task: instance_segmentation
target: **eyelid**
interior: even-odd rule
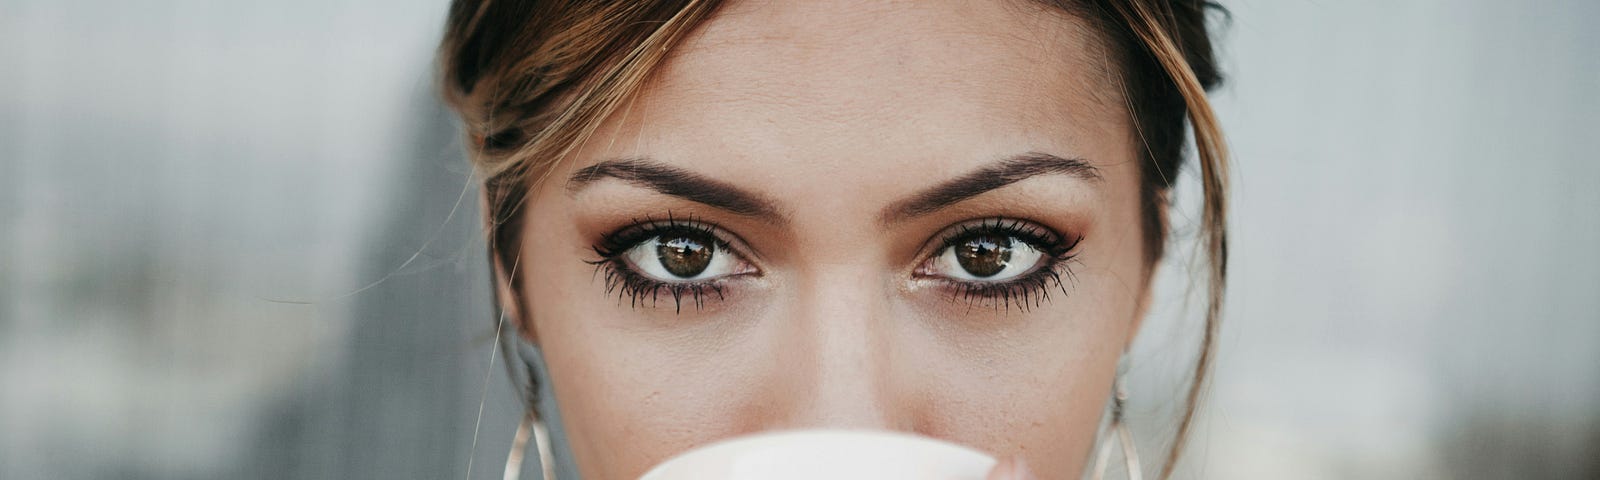
[[[1060,257],[1071,251],[1081,241],[1082,236],[1068,237],[1039,222],[1018,218],[996,217],[984,217],[955,223],[936,232],[918,254],[916,268],[920,270],[926,264],[947,248],[955,246],[955,242],[974,233],[992,233],[1015,237],[1033,245],[1041,251],[1052,257]]]
[[[1022,219],[992,217],[961,222],[941,230],[929,241],[912,274],[915,282],[939,289],[953,302],[965,302],[968,307],[988,305],[998,310],[1026,312],[1054,298],[1050,292],[1058,290],[1063,298],[1069,295],[1068,285],[1075,283],[1071,265],[1077,258],[1077,246],[1085,237],[1081,234],[1064,235],[1040,222]],[[1043,254],[1029,270],[1008,279],[997,281],[981,281],[961,279],[933,273],[933,264],[963,239],[976,234],[988,234],[1009,236],[1030,244]]]
[[[741,237],[729,230],[714,223],[705,221],[693,216],[682,218],[673,217],[669,211],[667,219],[657,219],[647,216],[642,219],[635,218],[629,225],[617,229],[603,236],[593,249],[602,261],[619,258],[631,248],[654,237],[685,229],[703,233],[711,237],[718,247],[737,257],[739,261],[750,266],[754,271],[745,275],[761,275],[764,270],[760,265],[759,256]]]
[[[763,271],[742,239],[727,229],[690,217],[686,219],[675,218],[669,213],[667,220],[657,220],[647,217],[643,220],[635,219],[631,224],[615,230],[600,239],[593,248],[601,258],[585,262],[595,266],[597,272],[605,271],[605,292],[607,296],[616,293],[619,306],[626,297],[630,307],[637,308],[649,304],[653,309],[664,295],[671,300],[674,313],[682,313],[685,302],[693,305],[696,310],[704,308],[710,300],[723,301],[730,281],[750,277],[759,277]],[[674,280],[659,278],[646,272],[627,257],[630,251],[651,240],[685,230],[710,237],[713,244],[739,266],[738,272],[715,277],[692,280]]]

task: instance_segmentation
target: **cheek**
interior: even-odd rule
[[[923,356],[921,362],[941,362],[927,368],[936,373],[926,390],[937,418],[929,423],[929,434],[976,445],[1001,455],[1023,455],[1032,468],[1050,478],[1075,476],[1086,462],[1115,377],[1116,366],[1137,325],[1145,284],[1142,233],[1136,222],[1137,196],[1130,195],[1100,211],[1096,229],[1085,237],[1079,259],[1071,263],[1071,276],[1065,276],[1067,295],[1053,298],[1046,308],[1033,310],[1007,329],[983,334],[955,333],[937,343],[940,347]]]
[[[1137,307],[1130,296],[1106,286],[1108,273],[1084,268],[1070,299],[1038,313],[1053,319],[1004,336],[1004,344],[981,345],[981,355],[940,355],[947,363],[937,385],[927,390],[936,403],[937,420],[931,423],[930,434],[980,446],[999,455],[1023,455],[1035,471],[1064,479],[1080,470],[1090,448],[1108,396],[1126,333]]]
[[[559,199],[551,199],[550,207],[530,207],[523,252],[522,285],[538,344],[546,362],[567,436],[584,478],[636,478],[651,466],[683,450],[713,440],[761,429],[760,382],[774,377],[759,345],[736,343],[720,330],[718,322],[694,321],[666,328],[664,322],[691,318],[653,317],[631,308],[614,293],[607,296],[602,278],[585,260],[595,255],[581,248],[542,248],[538,245],[571,245],[578,236],[570,221],[550,221],[546,212],[559,211]]]
[[[601,332],[559,328],[560,334],[547,338],[547,361],[570,442],[586,478],[635,478],[647,468],[672,455],[707,441],[753,430],[739,412],[753,410],[751,402],[740,399],[753,387],[752,376],[723,369],[686,367],[703,364],[656,355],[657,346],[630,341],[631,335],[585,341],[583,337],[598,338]],[[570,317],[553,322],[568,322],[582,317]],[[706,362],[718,366],[725,362]]]

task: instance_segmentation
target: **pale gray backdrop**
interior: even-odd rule
[[[496,356],[489,368],[494,325],[475,200],[454,125],[433,96],[429,61],[445,7],[443,1],[373,0],[249,2],[0,0],[0,479],[468,478],[498,478],[521,406]],[[1600,1],[1228,1],[1235,17],[1220,39],[1229,84],[1215,97],[1235,151],[1232,282],[1216,380],[1183,476],[1196,478],[1600,478],[1600,196],[1596,138],[1600,136]],[[1189,264],[1180,257],[1166,267],[1155,316],[1128,363],[1137,432],[1150,459],[1171,427],[1172,387],[1182,375],[1193,310],[1182,298]]]

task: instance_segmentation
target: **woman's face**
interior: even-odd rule
[[[1045,478],[1075,475],[1083,466],[1113,379],[1116,361],[1139,324],[1147,277],[1139,212],[1137,142],[1108,58],[1086,25],[1067,16],[1013,2],[748,2],[728,5],[678,48],[637,97],[625,103],[571,159],[553,171],[527,203],[518,269],[530,334],[543,350],[574,453],[585,478],[630,479],[675,453],[725,437],[764,430],[823,426],[899,430],[948,439],[1003,456],[1020,455]]]

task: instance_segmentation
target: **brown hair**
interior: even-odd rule
[[[578,147],[623,100],[636,91],[672,47],[716,10],[719,0],[666,0],[599,2],[580,0],[455,0],[451,7],[440,52],[443,93],[448,103],[463,117],[470,138],[470,156],[484,180],[491,258],[514,294],[520,291],[513,273],[520,224],[517,212],[527,193]],[[1204,199],[1200,240],[1207,255],[1209,296],[1198,357],[1173,445],[1160,477],[1169,478],[1183,449],[1211,365],[1226,276],[1227,151],[1205,92],[1221,82],[1207,28],[1207,13],[1219,7],[1203,0],[1035,0],[1091,21],[1120,59],[1120,76],[1140,142],[1145,255],[1152,267],[1162,256],[1168,235],[1167,214],[1171,191],[1185,157],[1186,121],[1193,135]]]

